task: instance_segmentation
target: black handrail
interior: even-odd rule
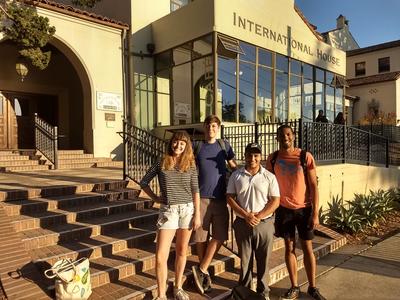
[[[54,169],[58,169],[58,130],[57,126],[53,126],[48,123],[42,119],[35,113],[34,117],[35,139],[35,149],[41,152],[53,165]]]

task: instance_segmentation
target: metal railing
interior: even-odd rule
[[[262,124],[258,123],[229,127],[222,126],[221,131],[221,136],[229,141],[235,151],[237,160],[244,160],[244,150],[246,145],[251,142],[257,142],[263,147],[262,159],[266,160],[269,154],[279,149],[276,132],[278,127],[283,124],[288,124],[295,130],[295,141],[296,147],[299,147],[312,153],[317,162],[341,163],[350,162],[365,164],[375,163],[388,165],[391,148],[389,147],[387,138],[362,130],[352,127],[328,123],[302,122],[302,120],[295,120],[282,123],[274,123]]]
[[[383,136],[387,138],[392,142],[395,142],[400,143],[400,126],[390,125],[381,124],[377,124],[371,125],[373,124],[369,125],[356,125],[352,126],[362,130],[371,132],[378,135]]]
[[[130,124],[129,122],[125,121],[123,123],[123,131],[121,134],[124,141],[124,149],[125,153],[124,158],[124,179],[129,178],[137,183],[139,183],[142,178],[150,167],[158,160],[162,157],[166,150],[167,142],[155,136],[148,132]],[[159,193],[159,184],[156,178],[151,181],[150,186],[155,193]]]
[[[55,169],[58,169],[58,130],[57,126],[53,126],[48,123],[42,119],[35,112],[34,118],[35,140],[35,149],[41,152],[53,165]]]

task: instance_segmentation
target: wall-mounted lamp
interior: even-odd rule
[[[26,62],[23,58],[19,58],[16,63],[16,66],[15,66],[17,74],[20,76],[21,80],[22,83],[27,75],[29,70]]]

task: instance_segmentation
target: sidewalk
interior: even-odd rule
[[[386,239],[371,247],[367,245],[347,245],[317,261],[317,286],[320,290],[322,295],[329,300],[355,300],[362,299],[381,300],[379,299],[392,300],[400,299],[400,232]],[[280,295],[290,286],[290,280],[286,278],[271,287],[271,292],[270,296],[271,300],[278,300]],[[299,299],[311,299],[306,293],[308,285],[304,269],[299,272],[299,281],[302,293]]]

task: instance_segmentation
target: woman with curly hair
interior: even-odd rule
[[[174,298],[178,300],[188,300],[189,296],[182,288],[183,274],[186,264],[187,250],[192,231],[200,227],[201,223],[199,211],[200,211],[200,203],[197,171],[190,139],[187,133],[183,131],[177,131],[173,135],[168,145],[167,152],[164,156],[161,161],[156,162],[147,172],[140,183],[141,188],[150,196],[153,201],[160,203],[160,210],[157,225],[158,229],[157,236],[156,259],[156,273],[158,289],[158,300],[166,300],[167,280],[167,276],[168,272],[167,263],[173,238],[176,236],[176,245]],[[150,182],[157,174],[160,186],[160,196],[156,195],[149,186]]]

